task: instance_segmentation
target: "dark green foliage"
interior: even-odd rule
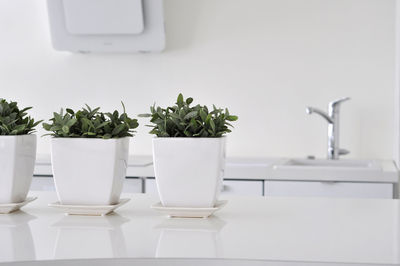
[[[212,111],[208,110],[207,106],[196,105],[192,107],[190,106],[193,101],[193,98],[188,98],[185,100],[182,94],[179,94],[176,105],[165,109],[154,105],[150,108],[151,114],[141,114],[140,117],[151,117],[150,121],[155,125],[148,125],[153,128],[150,132],[150,134],[154,134],[160,137],[220,137],[232,131],[228,128],[233,126],[227,121],[235,121],[239,118],[234,115],[230,115],[228,109],[219,109],[214,106]]]
[[[34,119],[27,115],[26,111],[33,107],[28,107],[21,110],[20,111],[17,105],[17,102],[8,102],[4,99],[0,99],[0,135],[22,135],[34,133],[36,126],[42,122],[42,120],[35,122]]]
[[[76,112],[68,108],[67,107],[65,115],[62,110],[58,113],[54,112],[49,124],[43,122],[43,128],[48,131],[52,131],[54,133],[46,134],[56,137],[88,138],[101,138],[105,139],[127,137],[131,137],[135,131],[132,130],[139,126],[137,119],[129,118],[125,111],[125,107],[122,102],[123,108],[123,113],[120,115],[116,109],[113,113],[105,113],[99,112],[99,107],[92,110],[87,104],[85,108]]]

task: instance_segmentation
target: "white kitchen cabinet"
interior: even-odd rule
[[[142,179],[138,178],[126,178],[124,184],[123,189],[123,193],[142,193]]]
[[[330,182],[308,181],[265,181],[265,195],[267,196],[297,197],[323,197],[346,198],[393,198],[393,184],[389,183],[366,183],[344,182]]]
[[[55,187],[53,179],[51,176],[45,177],[33,177],[30,189],[32,191],[55,191]]]
[[[158,195],[158,193],[155,179],[153,178],[147,178],[145,182],[145,187],[144,192],[151,195]]]
[[[224,180],[223,183],[223,187],[221,193],[223,195],[230,195],[251,196],[262,196],[263,194],[263,181],[243,180]]]
[[[253,196],[263,196],[263,180],[224,180],[223,182],[223,186],[221,191],[221,195],[232,195]],[[146,186],[145,192],[154,195],[158,195],[155,179],[148,178],[146,181]]]

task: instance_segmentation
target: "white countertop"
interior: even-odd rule
[[[7,215],[0,215],[0,262],[106,258],[208,258],[245,259],[290,261],[392,264],[400,264],[400,204],[399,200],[357,199],[233,197],[226,198],[230,202],[210,219],[189,219],[167,218],[149,208],[158,199],[144,194],[128,194],[122,195],[133,199],[128,203],[117,210],[115,214],[103,217],[77,216],[66,216],[57,209],[50,208],[46,205],[57,200],[55,192],[32,192],[30,196],[39,196],[37,200],[24,207],[22,211]]]
[[[231,158],[227,157],[224,179],[257,180],[281,180],[316,181],[332,181],[355,182],[367,182],[390,183],[398,183],[399,181],[398,171],[393,161],[387,160],[375,160],[381,165],[382,169],[381,176],[371,176],[373,177],[355,175],[350,178],[348,177],[344,179],[333,175],[323,176],[319,176],[316,178],[309,176],[302,176],[301,178],[291,175],[284,176],[286,177],[277,176],[272,165],[289,159],[287,158],[245,158],[235,157]],[[154,169],[151,155],[131,155],[128,162],[127,175],[129,177],[154,177]],[[52,175],[51,162],[50,155],[46,154],[38,154],[34,173],[35,175],[44,176]]]

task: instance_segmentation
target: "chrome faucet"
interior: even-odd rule
[[[339,116],[340,104],[345,101],[350,100],[349,96],[330,102],[328,106],[328,113],[327,113],[316,108],[310,107],[306,107],[306,113],[309,114],[315,113],[318,114],[328,121],[328,143],[327,158],[333,160],[339,159],[339,155],[345,155],[349,153],[349,151],[344,149],[340,149],[339,144]]]

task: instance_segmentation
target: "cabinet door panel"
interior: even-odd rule
[[[393,198],[393,184],[387,183],[363,183],[341,182],[321,182],[299,181],[265,181],[265,195],[267,196],[310,197],[326,197],[349,198]]]
[[[223,187],[220,195],[244,195],[263,196],[263,181],[252,181],[232,180],[223,180]],[[146,179],[146,193],[153,195],[158,195],[155,179]]]
[[[126,178],[124,184],[123,189],[123,193],[142,193],[142,180],[139,178]]]
[[[32,191],[55,191],[55,187],[54,182],[52,177],[33,177],[30,189]]]
[[[252,196],[262,196],[263,194],[263,182],[261,181],[255,181],[235,180],[224,180],[223,183],[223,187],[221,193],[221,195],[233,195]]]
[[[158,195],[158,193],[155,179],[153,179],[147,178],[145,184],[146,184],[145,187],[145,193],[152,195]]]

